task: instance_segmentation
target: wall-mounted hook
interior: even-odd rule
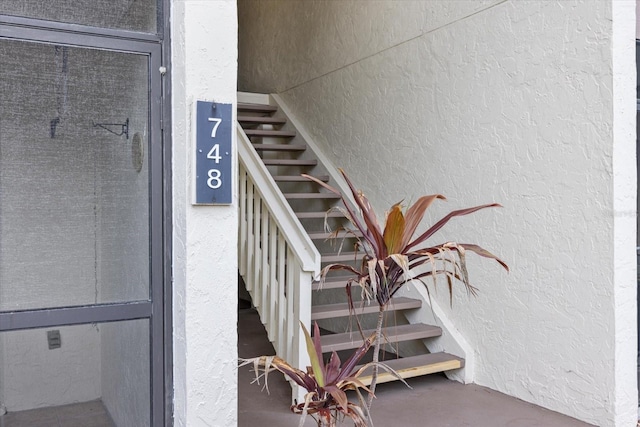
[[[93,127],[100,127],[118,136],[125,135],[127,140],[129,137],[129,119],[128,117],[124,123],[96,123],[92,121]],[[107,127],[110,126],[121,126],[121,131],[118,133]]]
[[[50,135],[51,139],[54,139],[55,137],[56,130],[57,126],[60,122],[60,118],[58,116],[50,121]]]

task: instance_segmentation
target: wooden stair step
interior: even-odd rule
[[[416,324],[399,325],[391,327],[383,328],[383,343],[395,343],[403,341],[415,340],[436,337],[441,335],[442,331],[440,327],[420,323]],[[321,343],[323,353],[359,348],[363,342],[361,335],[357,330],[351,332],[326,335],[321,336]],[[363,336],[368,337],[376,330],[363,330]]]
[[[239,103],[237,105],[237,111],[268,113],[276,112],[279,109],[275,106],[262,104]]]
[[[456,369],[464,367],[464,359],[458,357],[444,352],[439,352],[384,361],[383,363],[387,365],[393,369],[404,379],[440,372]],[[377,380],[377,384],[389,382],[398,380],[395,376],[390,373],[386,372],[383,368],[379,368],[379,372]],[[371,383],[373,367],[369,367],[359,378],[367,387]]]
[[[295,212],[296,216],[300,219],[318,219],[316,218],[322,219],[326,217],[333,218],[340,218],[340,217],[344,218],[344,214],[339,211],[332,211],[327,213],[325,210],[320,212]]]
[[[241,123],[252,124],[262,124],[281,125],[287,122],[286,118],[282,117],[260,116],[238,116],[237,121]]]
[[[318,162],[314,159],[263,159],[263,163],[267,166],[316,166]]]
[[[364,252],[344,252],[337,254],[321,254],[321,263],[345,262],[361,260],[365,254]]]
[[[312,290],[321,290],[336,289],[345,288],[349,279],[356,277],[352,275],[350,276],[341,276],[327,277],[320,288],[320,281],[314,281],[312,284]],[[355,284],[352,286],[356,286]]]
[[[255,144],[254,142],[253,146],[256,151],[305,151],[307,147],[301,144]]]
[[[333,193],[325,192],[318,193],[284,193],[285,199],[339,199],[341,195],[337,195]]]
[[[271,130],[257,129],[245,129],[244,132],[249,137],[272,137],[291,138],[296,136],[298,134],[294,131]]]
[[[313,240],[320,240],[320,239],[324,240],[334,238],[342,239],[343,238],[349,238],[362,237],[362,233],[357,230],[350,231],[342,230],[337,233],[333,232],[312,232],[308,233],[309,237]]]
[[[277,182],[307,182],[312,183],[314,182],[304,177],[298,175],[298,176],[277,175],[272,178]],[[319,179],[320,181],[327,182],[330,180],[329,176],[316,176],[315,178]]]
[[[334,304],[329,304],[313,306],[312,309],[311,320],[318,320],[339,317],[345,317],[350,315],[349,308],[347,303],[336,303]],[[421,300],[402,297],[392,298],[387,307],[386,312],[420,308],[422,304]],[[355,304],[355,314],[362,314],[379,313],[379,305],[373,300],[371,304],[362,306],[358,303]]]

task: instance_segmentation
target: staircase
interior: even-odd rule
[[[341,201],[338,197],[299,175],[306,173],[339,188],[328,168],[320,162],[282,112],[264,98],[264,102],[238,103],[237,112],[240,161],[240,271],[278,355],[302,367],[304,362],[304,347],[299,327],[290,324],[285,327],[290,335],[277,334],[277,329],[283,326],[270,324],[276,321],[269,312],[282,309],[283,302],[264,296],[264,292],[286,298],[294,317],[308,324],[317,320],[323,330],[321,339],[323,353],[347,351],[358,348],[363,342],[354,325],[346,300],[345,288],[348,276],[331,273],[322,286],[315,280],[320,268],[331,263],[357,263],[363,255],[354,251],[355,236],[342,232],[334,239],[324,228],[325,220],[331,229],[348,224],[345,217],[338,211],[326,212]],[[405,378],[458,369],[464,367],[464,359],[441,351],[429,353],[423,341],[437,339],[443,333],[440,327],[415,321],[416,311],[423,308],[423,299],[400,296],[393,299],[386,312],[384,333],[386,356],[385,363]],[[290,275],[276,276],[285,266],[276,267],[275,261],[269,262],[269,256],[284,252],[269,242],[270,236],[256,237],[257,222],[266,226],[268,232],[277,234],[279,239],[299,232],[300,246],[318,257],[316,266],[308,266],[308,271],[299,287],[291,291],[285,285],[282,291],[273,291],[287,281],[287,286],[295,286]],[[270,198],[282,200],[287,204],[279,215],[292,215],[291,232],[274,226],[274,214],[265,205]],[[355,301],[357,315],[366,327],[374,328],[379,306],[373,301],[371,305]],[[253,169],[261,169],[265,179],[278,194],[266,196],[257,204],[254,197],[258,193],[263,194],[252,177]],[[267,264],[257,273],[257,253],[268,249]],[[395,377],[381,370],[377,383],[393,381]],[[259,159],[260,164],[248,165],[244,158]],[[290,293],[303,296],[301,301],[291,301]],[[366,374],[361,378],[365,384],[370,384],[371,376]],[[242,246],[254,246],[250,254]],[[293,353],[286,348],[292,343],[295,348]],[[284,315],[281,319],[290,323],[289,315]],[[255,241],[251,244],[246,244],[247,236]],[[289,269],[293,255],[285,263]],[[294,397],[300,397],[300,391],[294,390]],[[359,294],[358,288],[353,286],[354,294]],[[365,337],[373,331],[365,330]],[[266,214],[269,218],[257,219]],[[287,343],[279,342],[283,337]],[[297,272],[294,277],[303,276]]]

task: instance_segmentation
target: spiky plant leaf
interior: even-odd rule
[[[386,249],[385,247],[381,229],[376,216],[367,198],[359,191],[355,187],[346,174],[343,169],[339,169],[348,185],[351,192],[360,210],[361,215],[366,227],[363,228],[359,227],[373,248],[375,253],[378,258],[384,258],[386,255]],[[342,195],[343,204],[348,205],[348,203]]]
[[[367,261],[367,266],[368,270],[369,286],[371,287],[372,295],[375,296],[378,294],[379,280],[378,274],[376,273],[376,269],[378,265],[378,259],[372,259]]]
[[[402,244],[405,228],[405,220],[400,203],[395,203],[387,214],[386,223],[383,236],[387,254],[395,254],[402,250],[403,246]]]
[[[325,387],[325,391],[331,394],[333,398],[343,410],[348,411],[348,399],[345,392],[335,385],[331,384]]]
[[[444,226],[451,219],[458,216],[462,216],[470,214],[486,208],[493,207],[502,207],[501,204],[493,203],[469,208],[453,211],[448,214],[431,227],[421,235],[408,244],[404,249],[405,252],[416,246],[424,242]]]
[[[477,245],[473,244],[466,244],[458,243],[458,247],[459,246],[465,249],[473,252],[480,256],[488,258],[493,259],[499,263],[505,270],[509,271],[509,268],[507,264],[499,258],[488,251]]]
[[[320,387],[324,387],[325,384],[324,379],[324,369],[323,362],[321,358],[321,351],[322,350],[318,351],[315,343],[310,336],[308,331],[302,322],[299,322],[304,332],[307,349],[308,354],[310,359],[314,377],[316,381]],[[314,326],[317,328],[317,321]],[[319,333],[317,333],[317,334],[319,338]]]
[[[335,383],[336,379],[340,372],[341,361],[337,353],[333,351],[330,358],[329,363],[325,364],[325,380],[327,384]]]
[[[423,196],[418,199],[407,211],[405,214],[405,231],[404,229],[402,248],[406,247],[415,233],[418,226],[422,220],[427,210],[435,200],[441,199],[442,200],[447,200],[444,196],[436,193],[435,195]]]
[[[352,372],[358,363],[366,353],[369,349],[375,340],[377,334],[372,333],[354,353],[344,363],[338,379],[336,381],[340,381],[350,376],[354,373]]]

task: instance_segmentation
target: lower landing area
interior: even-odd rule
[[[106,409],[100,400],[95,400],[87,402],[15,412],[9,412],[0,417],[0,427],[115,427]]]
[[[377,397],[372,409],[373,420],[376,426],[462,427],[589,427],[590,425],[572,418],[547,410],[481,386],[471,384],[465,385],[449,380],[443,375],[431,375],[408,380],[412,390],[397,382],[378,385],[376,393]],[[247,366],[240,369],[238,376],[238,427],[266,426],[298,427],[299,416],[291,413],[289,407],[291,392],[288,384],[282,375],[276,372],[270,375],[268,381],[270,394],[262,390],[262,385],[251,384],[254,375],[251,367]],[[238,323],[239,357],[244,358],[275,354],[256,312],[250,309],[239,310]],[[317,426],[309,416],[304,426]],[[352,422],[345,422],[344,426],[353,426]]]

